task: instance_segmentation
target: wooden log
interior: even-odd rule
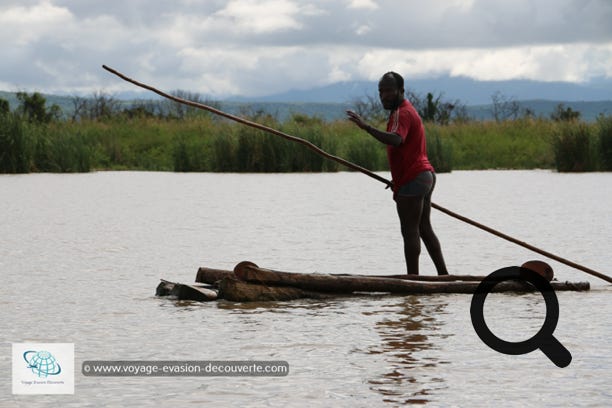
[[[209,301],[217,300],[218,296],[218,291],[208,287],[176,283],[175,283],[171,291],[170,295],[175,296],[179,300]]]
[[[199,283],[214,284],[219,281],[226,277],[231,277],[235,276],[233,271],[227,270],[216,269],[204,267],[200,267],[198,270],[195,281]]]
[[[219,283],[220,287],[219,295],[219,299],[224,299],[236,302],[286,301],[306,298],[317,299],[326,299],[349,296],[382,296],[384,295],[391,296],[403,295],[399,293],[362,292],[342,293],[326,293],[304,290],[297,288],[286,286],[273,286],[243,281],[237,279],[232,277],[222,279]],[[521,292],[534,290],[529,285],[516,283],[515,286],[505,284],[513,282],[504,282],[497,285],[502,287],[501,291],[517,291]]]
[[[156,296],[173,296],[180,300],[210,301],[218,299],[218,291],[209,285],[190,285],[173,282],[162,279],[156,290]]]
[[[305,298],[325,298],[329,297],[328,295],[286,286],[271,286],[248,282],[239,280],[235,277],[225,277],[219,283],[219,298],[237,302],[258,301],[284,301]]]
[[[414,275],[402,274],[380,275],[366,275],[339,273],[329,274],[335,276],[354,276],[369,277],[386,278],[423,281],[481,281],[485,276],[471,275]],[[231,276],[235,276],[234,271],[204,267],[200,267],[197,273],[195,282],[213,284],[225,277]]]
[[[486,276],[468,275],[410,275],[406,274],[394,275],[365,275],[343,274],[329,274],[332,276],[354,276],[361,277],[382,278],[397,279],[413,281],[431,281],[435,282],[458,281],[474,281],[479,282],[483,280]]]
[[[169,296],[175,284],[176,283],[172,282],[162,279],[160,279],[160,282],[156,289],[156,296]]]
[[[441,282],[421,281],[412,281],[400,279],[363,276],[338,276],[322,274],[284,272],[261,268],[251,262],[240,262],[233,271],[239,279],[249,282],[272,286],[288,286],[315,292],[328,293],[383,292],[399,294],[459,293],[474,293],[479,283],[478,281],[445,281]],[[493,292],[505,292],[509,291],[520,292],[532,291],[536,289],[531,285],[521,281],[504,281],[495,285]],[[550,282],[555,290],[589,290],[589,282],[570,283]]]

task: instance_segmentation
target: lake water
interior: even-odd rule
[[[103,172],[71,175],[41,174],[0,176],[0,407],[175,406],[293,406],[316,407],[394,406],[410,403],[437,406],[603,406],[612,404],[612,288],[605,282],[550,260],[558,280],[591,281],[590,293],[558,292],[560,316],[555,335],[574,356],[570,367],[558,368],[539,351],[517,356],[504,355],[489,348],[475,334],[469,315],[471,295],[398,296],[240,304],[223,301],[207,303],[178,302],[153,296],[160,278],[191,283],[199,266],[227,269],[246,259],[265,267],[287,271],[374,274],[396,274],[405,271],[398,223],[391,195],[381,184],[358,173],[304,174],[187,174],[132,172]],[[562,174],[546,171],[458,171],[439,175],[433,201],[445,207],[549,251],[610,275],[612,263],[612,173]],[[287,377],[84,377],[80,369],[84,360],[286,360],[291,368]],[[451,273],[485,275],[499,268],[542,257],[433,210],[433,220]],[[13,395],[11,391],[11,344],[26,342],[75,343],[75,395]],[[515,295],[496,294],[488,296],[484,314],[495,334],[509,341],[521,341],[537,333],[547,311],[541,294]],[[421,261],[422,274],[436,273],[425,251]]]

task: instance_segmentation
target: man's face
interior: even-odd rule
[[[401,103],[400,92],[394,79],[386,77],[379,82],[379,97],[384,109],[389,110],[395,110],[399,105]]]

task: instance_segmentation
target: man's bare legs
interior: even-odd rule
[[[396,200],[397,211],[400,219],[402,236],[403,236],[406,265],[408,274],[419,274],[419,258],[421,250],[420,241],[422,239],[439,275],[447,275],[448,273],[439,241],[433,230],[430,219],[431,209],[431,198],[435,182],[435,175],[434,182],[429,192],[424,196],[398,196]]]

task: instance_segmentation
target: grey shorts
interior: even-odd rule
[[[418,174],[414,179],[403,185],[399,189],[396,194],[397,198],[406,197],[425,196],[431,193],[435,184],[435,174],[430,171],[425,171]]]

